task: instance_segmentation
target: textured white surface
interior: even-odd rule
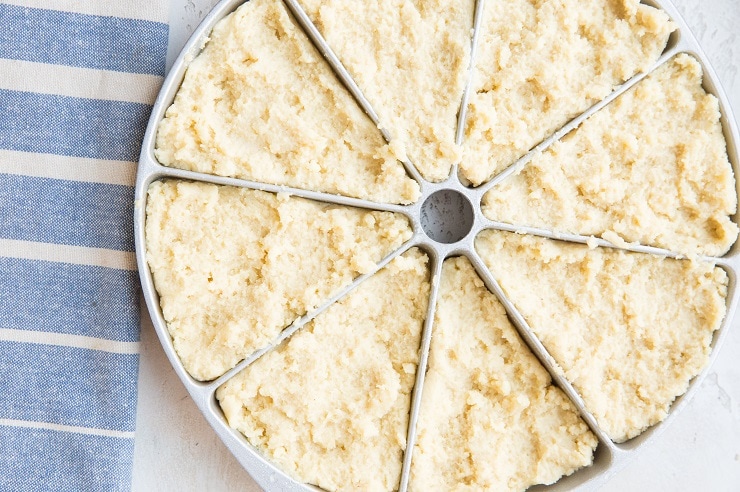
[[[629,490],[674,491],[710,490],[730,492],[740,490],[740,325],[740,317],[736,317],[719,355],[695,397],[664,432],[611,480],[602,490],[610,492]],[[142,351],[140,369],[138,418],[133,483],[133,491],[167,490],[254,491],[260,490],[206,423],[175,374],[165,356],[149,320],[142,321]],[[711,61],[736,114],[740,113],[740,48],[740,0],[674,0]],[[188,36],[217,0],[171,0],[171,30],[168,68]],[[142,306],[143,315],[146,319],[146,309]]]

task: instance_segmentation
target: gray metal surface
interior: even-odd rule
[[[468,188],[458,177],[456,168],[443,183],[426,182],[411,163],[404,163],[408,174],[420,184],[422,198],[408,206],[383,204],[313,191],[203,174],[160,166],[154,155],[154,144],[157,127],[175,96],[188,64],[197,54],[214,25],[244,2],[244,0],[222,0],[206,18],[183,49],[166,80],[153,109],[143,144],[136,183],[135,232],[137,258],[144,296],[159,338],[173,367],[209,423],[240,462],[263,488],[270,490],[313,490],[317,488],[295,482],[267,460],[238,433],[228,426],[215,398],[216,389],[235,374],[285,339],[332,304],[346,295],[393,259],[412,247],[422,248],[430,257],[432,285],[427,316],[423,329],[419,364],[412,399],[407,452],[404,457],[400,490],[407,489],[420,402],[423,389],[442,262],[448,257],[462,255],[469,259],[490,290],[499,298],[523,338],[557,383],[572,400],[600,441],[593,464],[550,486],[536,486],[532,490],[563,490],[596,488],[634,457],[647,441],[655,438],[681,410],[696,390],[708,369],[692,381],[688,391],[674,402],[666,419],[637,437],[621,444],[614,444],[600,428],[573,387],[556,368],[556,364],[492,276],[474,249],[474,238],[484,229],[515,231],[577,243],[594,242],[593,238],[491,221],[482,214],[480,205],[484,194],[527,163],[533,154],[543,150],[678,53],[689,53],[701,62],[704,69],[704,88],[719,99],[729,158],[737,177],[740,164],[738,154],[738,129],[718,80],[702,51],[675,8],[669,1],[644,2],[664,10],[678,26],[663,54],[650,70],[627,81],[606,98],[570,122],[492,180],[477,188]],[[314,311],[301,318],[287,328],[268,346],[256,352],[219,378],[210,382],[197,382],[185,372],[176,354],[159,306],[159,301],[145,257],[145,220],[146,192],[151,182],[164,178],[175,178],[236,186],[272,192],[282,192],[322,202],[405,214],[413,226],[413,237],[381,262],[373,272],[362,276]],[[283,0],[300,25],[374,122],[378,122],[377,115],[339,60],[295,0]],[[733,318],[738,300],[737,273],[740,266],[740,245],[735,244],[728,254],[718,258],[707,257],[701,258],[723,268],[730,278],[727,315],[714,337],[711,361],[715,358]],[[466,211],[470,224],[458,225],[456,230],[444,231],[439,225],[445,217],[461,208]],[[463,138],[469,82],[461,103],[456,137],[459,144]],[[677,257],[677,253],[652,247],[628,245],[619,249]],[[477,0],[475,26],[479,24],[484,0]],[[607,247],[616,247],[598,238],[597,244]],[[476,50],[473,36],[472,57]]]

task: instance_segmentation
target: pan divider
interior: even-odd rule
[[[399,488],[399,492],[407,492],[409,483],[411,462],[417,434],[416,428],[422,399],[423,387],[426,374],[430,349],[434,319],[439,290],[440,280],[444,258],[433,249],[426,252],[431,255],[432,266],[430,273],[430,282],[431,286],[426,315],[422,331],[421,343],[419,351],[419,361],[416,372],[416,377],[412,394],[406,443],[406,448],[404,454]]]
[[[240,178],[226,177],[198,172],[185,170],[163,166],[159,166],[156,173],[156,179],[178,179],[202,182],[220,185],[237,187],[277,194],[292,196],[332,205],[345,206],[376,211],[398,213],[409,217],[409,206],[389,203],[376,202],[332,193],[309,190],[282,185],[271,184]]]

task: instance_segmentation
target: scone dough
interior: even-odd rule
[[[487,289],[467,259],[460,257],[446,260],[443,266],[431,348],[419,419],[417,442],[413,456],[410,487],[414,492],[429,491],[476,490],[519,491],[536,484],[549,484],[581,467],[591,464],[597,440],[580,417],[576,408],[560,389],[552,384],[550,376],[523,342],[509,321],[502,305]]]
[[[219,376],[257,349],[264,346],[295,320],[325,302],[360,274],[371,272],[379,261],[412,236],[406,217],[390,213],[331,206],[298,198],[233,187],[173,180],[153,183],[148,192],[146,228],[147,258],[160,299],[160,305],[176,350],[186,370],[197,380],[209,380]]]
[[[470,62],[471,36],[475,0],[378,0],[374,1],[344,0],[298,0],[348,70],[379,116],[380,126],[390,133],[392,147],[400,159],[409,159],[425,178],[432,181],[440,181],[448,177],[452,165],[460,162],[461,150],[455,143],[457,119]]]
[[[157,136],[156,157],[164,165],[200,172],[339,194],[382,202],[407,203],[415,201],[419,195],[419,185],[407,176],[402,164],[394,157],[379,131],[362,111],[288,13],[282,1],[250,0],[216,25],[205,48],[190,64],[174,102],[160,124]]]
[[[477,239],[476,248],[503,289],[584,400],[586,406],[606,433],[616,442],[626,441],[664,419],[673,400],[687,390],[688,382],[707,365],[714,331],[718,329],[725,315],[728,278],[724,270],[704,261],[679,260],[606,248],[591,249],[587,246],[498,231],[484,231]]]
[[[680,54],[584,122],[581,126],[526,164],[522,171],[494,187],[484,198],[483,211],[491,219],[514,224],[552,228],[556,230],[644,244],[690,254],[722,255],[737,240],[738,228],[730,219],[738,207],[734,175],[727,156],[717,99],[702,89],[702,70],[698,62],[689,55]]]
[[[471,32],[476,1],[406,0],[298,0],[379,115],[379,130],[332,71],[281,0],[249,0],[216,24],[201,53],[190,62],[181,87],[157,130],[155,156],[165,166],[252,181],[237,187],[164,178],[149,186],[145,224],[147,258],[165,322],[181,364],[195,380],[212,382],[223,415],[265,458],[299,482],[329,490],[396,490],[405,452],[411,452],[410,490],[519,490],[556,481],[593,462],[598,436],[622,443],[664,419],[673,402],[708,362],[712,339],[726,313],[728,275],[701,255],[723,255],[737,239],[735,182],[722,135],[717,100],[701,88],[701,67],[691,55],[678,55],[525,164],[520,172],[496,183],[483,198],[483,213],[494,222],[596,236],[623,246],[626,241],[666,248],[692,259],[680,260],[491,230],[478,234],[475,250],[580,397],[571,402],[519,336],[498,299],[486,287],[467,258],[445,258],[450,251],[477,257],[465,247],[435,248],[404,214],[421,214],[420,207],[378,206],[328,195],[342,195],[372,202],[409,204],[445,185],[417,184],[400,161],[410,161],[426,181],[441,182],[454,170],[463,184],[482,185],[637,73],[654,68],[675,27],[664,12],[635,0],[487,0],[484,5],[477,56],[471,66]],[[407,450],[409,415],[431,289],[440,283],[414,449]],[[472,88],[463,143],[454,143],[461,100],[466,82]],[[442,276],[430,279],[429,257],[415,246],[434,248]],[[592,432],[579,413],[585,407],[600,427]],[[295,197],[291,188],[310,190],[318,201]],[[378,272],[379,261],[397,256]]]
[[[675,27],[664,12],[634,0],[492,0],[486,2],[480,37],[467,122],[461,171],[466,178],[475,185],[481,184],[511,164],[570,120],[609,94],[615,87],[638,72],[647,70],[659,57]]]
[[[406,440],[411,394],[416,372],[421,331],[426,312],[430,287],[426,255],[417,249],[413,249],[396,259],[342,300],[333,305],[276,349],[266,354],[218,389],[217,397],[230,425],[244,434],[251,443],[284,470],[302,482],[314,484],[328,491],[390,491],[398,488]]]

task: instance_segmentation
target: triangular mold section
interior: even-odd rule
[[[682,260],[606,248],[595,248],[538,237],[495,231],[484,231],[477,239],[476,248],[503,290],[562,369],[602,428],[616,442],[626,441],[664,419],[674,399],[686,391],[689,383],[707,364],[714,331],[718,329],[725,315],[728,278],[724,270],[708,262]]]
[[[412,389],[419,357],[420,340],[430,289],[427,256],[417,249],[411,249],[361,285],[345,298],[333,305],[278,347],[257,360],[218,389],[217,397],[230,426],[243,433],[249,441],[278,466],[297,480],[331,490],[393,490],[398,487],[406,438]]]
[[[552,384],[550,376],[518,335],[501,304],[480,279],[467,259],[461,257],[446,260],[443,266],[429,361],[419,417],[417,443],[413,454],[411,490],[453,490],[461,484],[473,490],[523,490],[534,484],[549,484],[581,467],[591,464],[597,441],[573,404],[560,389]]]
[[[257,349],[263,347],[296,319],[324,303],[359,275],[372,272],[380,261],[412,236],[406,217],[397,214],[336,206],[283,195],[227,186],[171,180],[152,183],[148,193],[146,229],[147,258],[165,319],[176,350],[186,370],[196,379],[209,380],[219,376]]]
[[[200,172],[338,194],[381,202],[408,203],[415,201],[419,194],[419,185],[406,175],[404,167],[392,154],[379,131],[361,109],[289,14],[283,2],[270,0],[250,0],[216,25],[205,48],[190,64],[178,93],[159,126],[156,144],[156,158],[164,165]]]
[[[400,158],[408,158],[425,178],[432,181],[440,181],[448,177],[452,165],[460,162],[461,150],[455,143],[457,120],[470,62],[471,34],[475,4],[474,0],[455,1],[427,0],[401,1],[396,0],[362,1],[330,0],[299,0],[300,4],[349,72],[378,115],[381,127],[389,133],[393,149]]]

